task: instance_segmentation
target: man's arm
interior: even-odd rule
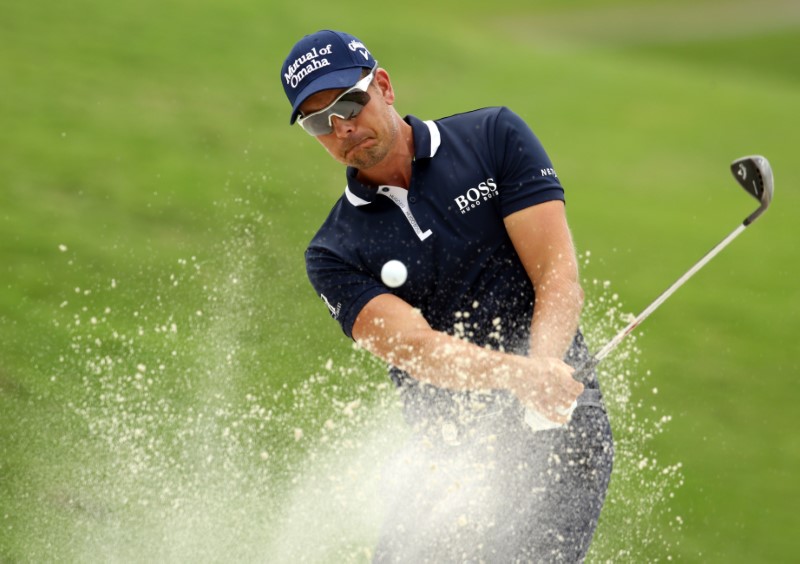
[[[354,339],[372,353],[412,375],[416,380],[452,390],[474,390],[507,389],[516,395],[524,405],[534,409],[553,421],[563,423],[567,418],[556,410],[567,409],[584,388],[571,377],[572,370],[558,358],[531,358],[490,350],[432,329],[420,312],[403,300],[391,294],[382,294],[372,299],[359,313],[352,331]]]
[[[505,220],[506,228],[517,252],[530,278],[535,290],[535,304],[531,332],[530,356],[564,358],[577,329],[583,304],[583,292],[578,279],[578,267],[571,235],[567,224],[564,203],[560,201],[550,201],[521,210],[508,216]]]

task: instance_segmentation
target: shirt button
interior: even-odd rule
[[[390,189],[387,187],[383,187],[382,190],[384,193],[389,192]]]
[[[412,196],[410,197],[409,198],[409,202],[413,204],[414,203],[416,202],[416,197]]]

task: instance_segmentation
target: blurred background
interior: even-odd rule
[[[800,128],[800,4],[790,0],[632,0],[404,2],[393,9],[363,3],[146,0],[125,4],[80,0],[72,2],[4,2],[0,11],[0,561],[168,561],[367,562],[376,523],[368,466],[403,434],[382,368],[353,349],[306,282],[302,251],[344,186],[343,171],[310,136],[288,125],[289,111],[279,80],[280,64],[297,38],[322,28],[343,29],[361,38],[394,79],[399,113],[430,119],[489,105],[506,105],[525,118],[544,143],[563,182],[589,303],[584,321],[594,350],[620,326],[623,312],[637,313],[757,207],[727,170],[733,158],[756,153],[769,157],[777,186],[771,210],[654,314],[605,371],[612,391],[611,415],[622,449],[590,561],[784,562],[796,559],[800,415],[796,409],[797,343],[800,309],[798,223],[791,218],[800,203],[796,153]]]

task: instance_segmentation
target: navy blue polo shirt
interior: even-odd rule
[[[564,192],[543,146],[523,120],[507,108],[486,108],[433,121],[422,121],[411,115],[404,118],[412,126],[415,152],[409,189],[397,187],[365,185],[357,179],[355,168],[347,169],[347,188],[306,250],[307,271],[310,281],[348,337],[360,310],[373,298],[384,293],[393,293],[418,309],[434,329],[462,337],[480,345],[522,354],[527,351],[534,300],[533,287],[506,231],[503,219],[514,212],[551,200],[564,200]],[[407,282],[394,290],[381,283],[380,270],[391,259],[401,260],[409,270]]]

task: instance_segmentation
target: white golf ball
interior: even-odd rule
[[[406,266],[398,260],[390,260],[384,264],[381,270],[381,279],[385,285],[391,288],[396,288],[402,285],[406,282],[408,272]]]

